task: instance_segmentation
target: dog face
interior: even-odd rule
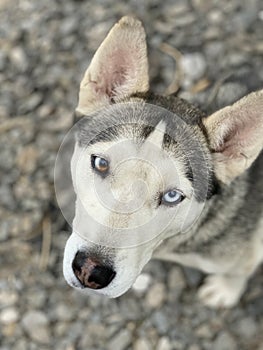
[[[153,98],[147,93],[149,86],[145,34],[140,22],[132,18],[125,17],[115,25],[96,53],[81,83],[77,113],[84,116],[79,122],[74,153],[71,162],[71,170],[74,189],[76,196],[75,215],[72,226],[73,231],[66,244],[63,269],[65,278],[70,285],[79,289],[91,290],[109,297],[117,297],[129,289],[158,246],[169,237],[183,234],[193,226],[201,214],[206,200],[212,196],[215,186],[215,177],[222,182],[229,182],[245,170],[253,161],[262,147],[261,132],[257,127],[257,123],[251,123],[252,127],[246,127],[245,117],[235,118],[242,108],[258,104],[263,95],[255,95],[235,105],[225,113],[225,108],[204,120],[201,113],[184,101],[175,98],[172,102],[168,99]],[[240,135],[258,136],[253,144],[239,141]],[[257,116],[252,107],[249,119],[256,121]]]
[[[179,232],[183,232],[189,228],[200,214],[208,191],[207,187],[210,177],[209,171],[206,166],[207,162],[205,149],[200,144],[200,139],[194,134],[198,132],[191,127],[181,118],[164,109],[142,102],[131,101],[117,104],[81,120],[74,152],[71,163],[71,169],[74,188],[77,195],[75,217],[73,221],[73,232],[67,243],[64,262],[64,273],[67,280],[72,286],[96,289],[96,292],[112,297],[120,296],[131,286],[143,267],[151,257],[154,250],[166,238]],[[194,146],[196,153],[192,164],[191,150]],[[193,177],[198,178],[199,187],[194,185]],[[171,129],[172,123],[176,123],[176,127]]]

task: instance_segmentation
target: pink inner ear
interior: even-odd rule
[[[228,183],[241,174],[253,163],[262,150],[263,144],[263,116],[262,112],[263,108],[263,90],[248,95],[231,106],[226,107],[216,112],[206,119],[204,121],[210,141],[210,145],[213,150],[213,156],[215,168],[215,172],[218,179],[225,183]]]
[[[135,71],[134,63],[132,57],[132,52],[127,52],[120,50],[116,50],[106,57],[105,65],[102,66],[100,72],[99,72],[97,81],[93,83],[95,83],[95,89],[96,93],[105,95],[109,96],[110,99],[114,99],[116,95],[116,88],[120,88],[119,91],[123,89],[125,92],[125,88],[129,83],[128,79],[133,80],[134,78],[134,69]]]
[[[230,157],[240,156],[241,154],[245,155],[245,148],[250,146],[254,142],[256,142],[255,137],[258,132],[257,127],[256,118],[250,117],[245,117],[241,115],[233,119],[231,124],[226,132],[220,145],[216,151],[224,154],[225,156]]]

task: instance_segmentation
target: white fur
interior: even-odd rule
[[[235,305],[239,300],[245,288],[247,279],[246,277],[242,276],[213,275],[207,277],[204,284],[201,287],[198,292],[198,296],[203,303],[207,306],[214,308],[227,307],[231,307]]]
[[[191,183],[183,174],[182,164],[175,159],[170,158],[161,147],[161,140],[165,131],[165,123],[161,122],[140,148],[129,140],[122,139],[117,142],[106,142],[93,145],[87,148],[82,148],[76,145],[71,165],[74,188],[77,195],[76,212],[73,224],[73,232],[69,239],[65,248],[64,267],[64,275],[69,284],[77,288],[81,287],[72,270],[72,261],[79,250],[95,250],[103,246],[105,255],[113,256],[113,263],[116,276],[108,286],[95,292],[112,297],[116,297],[126,292],[132,285],[158,245],[166,238],[180,232],[200,214],[201,209],[193,199]],[[188,197],[177,207],[158,206],[157,194],[173,188],[179,189]],[[110,159],[111,170],[114,174],[113,178],[109,176],[103,179],[92,170],[90,163],[90,154],[98,154]]]

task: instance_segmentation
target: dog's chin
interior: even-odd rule
[[[99,295],[104,296],[108,298],[116,298],[121,296],[125,293],[132,287],[133,283],[134,282],[124,285],[126,286],[120,285],[116,286],[113,284],[101,289],[96,289],[96,290],[84,287],[81,284],[77,279],[73,278],[66,278],[66,280],[69,285],[83,294],[90,295]]]

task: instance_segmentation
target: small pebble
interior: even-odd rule
[[[152,346],[149,341],[145,338],[140,338],[136,340],[134,344],[134,350],[152,350]]]
[[[17,162],[18,169],[22,172],[30,174],[35,171],[37,165],[38,151],[35,145],[31,144],[24,147],[18,152],[17,159],[16,164]]]
[[[191,81],[195,81],[201,78],[204,74],[206,70],[206,62],[205,58],[202,54],[198,53],[190,53],[192,54],[187,54],[183,55],[182,60],[181,62],[183,71],[186,76],[186,79],[188,79]]]
[[[236,342],[232,336],[226,331],[222,331],[216,338],[214,342],[213,343],[213,350],[235,350],[237,349],[237,345]]]
[[[50,343],[51,337],[48,319],[46,315],[43,312],[35,310],[30,310],[23,316],[22,321],[22,325],[24,329],[31,339],[39,343],[46,344]]]
[[[0,303],[1,307],[5,306],[14,305],[18,300],[18,296],[16,292],[12,291],[11,291],[4,290],[0,291]]]
[[[197,336],[202,338],[211,339],[213,336],[213,332],[211,332],[211,330],[208,324],[201,324],[197,329],[195,333],[196,333]]]
[[[110,350],[114,350],[119,349],[117,350],[122,350],[126,349],[131,342],[132,338],[131,339],[131,334],[127,329],[123,329],[125,330],[120,331],[115,337],[111,339],[108,345],[107,349]]]
[[[192,344],[192,346],[191,344],[187,350],[201,350],[200,346],[196,344]]]
[[[135,282],[132,287],[132,288],[135,292],[141,294],[139,293],[144,293],[148,288],[151,282],[151,277],[150,275],[145,273],[141,273],[137,278]]]
[[[156,345],[156,350],[171,350],[172,348],[171,342],[170,341],[168,337],[162,337],[158,342],[157,347]]]
[[[146,296],[146,304],[151,308],[160,308],[162,305],[165,299],[165,287],[163,283],[156,283],[150,288]]]
[[[17,309],[10,307],[11,308],[7,308],[1,311],[0,316],[0,323],[7,325],[8,324],[14,323],[18,321],[19,315]]]
[[[24,50],[21,46],[17,46],[13,48],[10,53],[10,57],[11,61],[18,71],[22,71],[23,73],[27,69],[29,64],[28,59]]]
[[[256,336],[258,327],[255,321],[252,317],[246,317],[238,322],[237,328],[238,334],[243,334],[241,335],[247,339],[250,339]]]

